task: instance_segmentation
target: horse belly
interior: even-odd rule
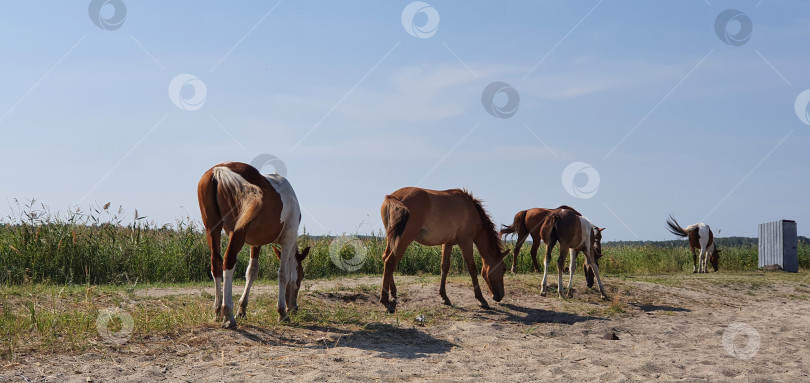
[[[414,240],[419,243],[426,246],[435,246],[453,242],[453,238],[437,230],[426,227],[423,227]]]
[[[263,217],[260,217],[249,224],[247,233],[246,234],[246,243],[255,246],[265,245],[277,241],[282,229],[282,224],[274,222]]]

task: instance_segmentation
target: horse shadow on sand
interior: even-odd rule
[[[496,306],[491,310],[498,314],[506,321],[528,325],[532,325],[540,323],[556,323],[570,325],[593,320],[602,321],[607,319],[590,315],[584,316],[573,313],[540,309],[540,308],[527,307],[506,303],[501,303],[500,306],[509,310],[500,309]],[[520,313],[525,315],[516,314],[515,312]]]
[[[285,346],[299,348],[322,349],[340,347],[356,348],[367,351],[378,352],[383,358],[417,359],[445,353],[458,346],[452,342],[432,336],[426,331],[417,327],[405,328],[383,323],[370,324],[358,330],[352,330],[330,326],[310,325],[301,328],[325,335],[315,340],[302,338],[255,326],[244,326],[234,331],[251,342],[268,345]]]
[[[313,329],[326,332],[342,332],[340,339],[335,342],[336,347],[347,347],[380,353],[382,357],[386,357],[402,359],[417,359],[448,352],[457,345],[446,340],[432,336],[428,331],[417,327],[401,327],[384,323],[369,324],[362,329],[353,331],[348,331],[336,328],[315,326]]]
[[[647,313],[658,311],[673,312],[691,312],[691,310],[685,308],[672,306],[660,305],[646,304],[628,303],[628,304],[641,310]]]

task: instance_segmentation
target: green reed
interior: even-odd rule
[[[0,285],[17,285],[26,283],[87,284],[185,283],[210,280],[210,255],[200,221],[187,216],[170,225],[158,225],[138,215],[137,211],[126,213],[121,209],[111,209],[110,204],[91,207],[85,210],[75,209],[63,214],[52,214],[45,205],[31,201],[15,202],[11,215],[0,220]],[[329,278],[355,274],[382,274],[383,266],[381,256],[385,248],[385,240],[381,233],[361,236],[351,235],[338,242],[335,236],[312,237],[303,228],[298,247],[311,246],[311,251],[304,263],[306,278]],[[600,263],[603,274],[666,274],[692,271],[692,256],[686,246],[630,245],[612,245],[608,243],[603,245],[604,257]],[[397,268],[398,273],[410,275],[440,273],[441,248],[411,244]],[[743,271],[757,269],[757,250],[755,246],[723,247],[720,264],[721,271]],[[264,246],[259,261],[259,278],[272,280],[276,278],[278,261],[268,246]],[[518,262],[518,273],[533,271],[529,253],[531,243],[523,246]],[[451,259],[451,274],[466,273],[466,267],[456,246]],[[810,245],[799,244],[800,268],[810,268]],[[249,254],[246,246],[238,256],[236,275],[244,275]],[[538,252],[541,271],[545,248],[542,244]],[[556,248],[550,271],[556,273]],[[510,254],[504,261],[508,271],[512,262]],[[480,271],[480,256],[475,258]],[[578,264],[582,264],[584,257],[579,255]],[[507,242],[506,247],[513,248],[513,242]],[[228,242],[223,238],[223,251]]]

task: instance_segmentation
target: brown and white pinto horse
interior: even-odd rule
[[[532,240],[531,256],[534,272],[539,272],[539,266],[537,260],[537,253],[542,238],[541,237],[540,229],[547,216],[553,209],[537,208],[531,208],[531,209],[520,211],[514,217],[512,225],[507,226],[503,224],[499,234],[502,238],[504,234],[516,234],[517,238],[515,246],[513,250],[511,272],[516,274],[517,270],[518,256],[521,248],[528,236],[531,236]],[[573,211],[578,215],[582,215],[574,209],[565,205],[562,205],[556,209],[566,208]]]
[[[237,325],[233,315],[232,286],[233,274],[238,253],[246,242],[250,247],[250,260],[247,268],[245,289],[240,300],[239,316],[245,316],[250,288],[258,272],[258,257],[262,245],[276,243],[281,245],[281,250],[274,249],[280,261],[278,270],[279,292],[277,309],[280,321],[286,318],[289,311],[297,309],[297,297],[303,275],[301,263],[309,251],[309,247],[299,253],[297,247],[297,234],[301,216],[298,200],[289,182],[283,177],[276,174],[261,175],[255,168],[245,163],[227,162],[216,165],[205,172],[198,184],[198,200],[211,254],[211,270],[216,286],[216,294],[214,306],[217,320],[223,319],[222,328],[233,328]],[[228,233],[229,241],[224,260],[221,255],[220,237],[223,229]]]
[[[473,244],[477,247],[482,259],[482,268],[481,273],[488,286],[494,300],[499,303],[504,295],[503,277],[505,270],[503,259],[509,252],[502,250],[502,245],[493,223],[479,200],[465,190],[455,189],[440,191],[431,190],[414,187],[406,187],[386,196],[381,207],[381,218],[386,231],[386,248],[383,255],[384,267],[380,301],[387,308],[389,313],[395,312],[397,303],[396,290],[393,274],[408,245],[414,241],[427,246],[442,245],[442,275],[439,293],[446,305],[451,305],[445,290],[446,279],[450,266],[451,253],[453,245],[459,245],[473,284],[475,297],[483,308],[489,307],[481,292],[478,282],[476,267],[473,256]]]
[[[688,238],[691,251],[693,255],[693,273],[708,273],[707,268],[707,258],[716,273],[719,269],[719,254],[721,250],[717,249],[714,240],[713,234],[709,226],[704,223],[699,223],[687,226],[686,228],[682,228],[671,214],[667,220],[668,230],[675,235],[684,238]],[[694,249],[700,249],[700,254],[699,261]]]
[[[547,216],[553,209],[537,208],[533,208],[528,210],[520,211],[515,216],[512,225],[507,226],[503,225],[499,233],[502,237],[505,234],[517,234],[517,240],[513,251],[511,272],[516,273],[519,252],[527,237],[531,234],[532,240],[531,256],[534,272],[539,272],[539,266],[537,260],[537,252],[542,238],[540,232],[541,226]],[[593,270],[586,261],[582,266],[586,277],[587,287],[591,288],[594,284],[594,275]],[[574,209],[563,204],[556,209],[569,209],[581,216],[581,214]],[[595,254],[595,262],[598,266],[601,254]]]
[[[545,297],[547,289],[547,272],[550,264],[551,254],[554,247],[559,241],[560,247],[557,269],[558,273],[558,295],[562,298],[562,272],[564,265],[564,254],[569,252],[570,264],[570,271],[575,269],[577,253],[581,250],[585,255],[585,263],[592,267],[601,295],[602,299],[607,299],[601,279],[598,265],[596,261],[597,257],[601,257],[601,232],[605,229],[596,227],[589,220],[570,209],[563,208],[551,211],[541,226],[542,241],[546,242],[546,255],[544,259],[544,273],[542,282],[541,295]],[[570,272],[567,290],[567,297],[573,297],[572,290],[573,272]]]

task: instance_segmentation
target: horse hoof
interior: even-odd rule
[[[448,306],[452,306],[452,304],[450,300],[448,299],[444,299],[443,302],[443,304]]]
[[[483,302],[482,302],[480,306],[481,306],[482,309],[489,310],[491,309],[489,305],[487,304],[489,303]]]
[[[608,296],[605,295],[601,295],[601,298],[604,302],[604,300],[608,300]]]
[[[547,292],[545,291],[541,291],[540,296],[541,296],[545,297],[547,294]]]
[[[390,314],[394,314],[396,310],[396,305],[394,304],[391,304],[387,305],[387,312]]]
[[[233,318],[223,321],[221,327],[224,329],[234,329],[237,327],[236,322],[237,321]]]

